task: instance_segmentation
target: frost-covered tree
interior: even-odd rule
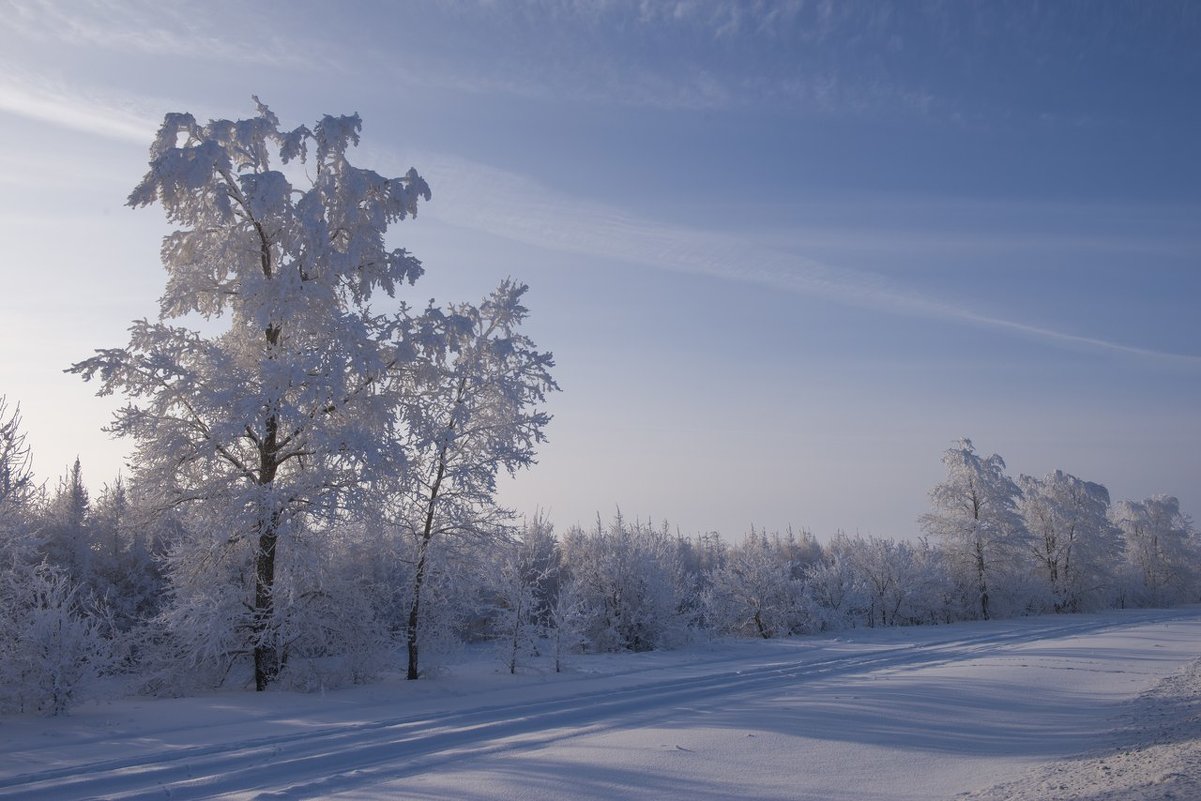
[[[55,492],[50,498],[42,515],[41,528],[41,552],[50,564],[62,570],[71,582],[77,585],[86,585],[91,577],[90,525],[91,505],[89,494],[83,482],[81,461],[77,458],[61,479]]]
[[[333,530],[303,533],[295,539],[294,546],[281,555],[277,600],[279,647],[288,670],[283,679],[290,688],[310,691],[360,683],[370,679],[391,662],[395,644],[388,635],[389,625],[369,580],[360,569],[361,539],[366,533],[356,527],[340,527]]]
[[[150,169],[127,201],[134,208],[159,203],[175,230],[163,240],[162,260],[168,276],[156,321],[135,321],[127,347],[102,350],[70,370],[100,382],[100,394],[120,393],[135,399],[118,412],[109,430],[135,440],[139,481],[155,486],[166,504],[193,506],[200,552],[218,560],[223,549],[233,549],[229,557],[252,560],[251,590],[243,633],[253,654],[256,687],[263,690],[281,670],[275,627],[276,556],[297,531],[314,531],[363,501],[380,478],[401,470],[406,453],[400,446],[406,396],[396,373],[421,367],[423,350],[439,346],[425,319],[410,315],[406,307],[385,315],[368,305],[379,292],[389,297],[423,273],[421,263],[404,249],[387,247],[384,236],[390,225],[415,214],[419,200],[431,196],[425,181],[413,170],[396,179],[351,165],[347,153],[359,140],[359,116],[324,116],[311,128],[281,129],[276,115],[261,103],[251,119],[198,122],[191,114],[168,113],[150,150]],[[220,333],[206,334],[186,325],[196,316],[206,318]]]
[[[17,510],[27,510],[36,490],[31,469],[31,454],[21,427],[21,418],[19,405],[9,412],[6,396],[0,394],[0,526],[8,515],[15,515]]]
[[[833,540],[820,561],[809,566],[805,571],[803,590],[803,603],[812,626],[817,630],[824,631],[837,630],[855,625],[861,618],[868,605],[868,592],[861,575],[856,569],[844,535],[839,535]]]
[[[8,415],[0,397],[0,711],[38,711],[53,715],[64,713],[88,691],[113,661],[113,642],[104,634],[107,628],[104,611],[78,579],[67,574],[67,566],[82,572],[80,565],[87,556],[85,521],[88,514],[88,498],[82,483],[78,459],[61,484],[48,509],[35,509],[39,504],[18,412]],[[52,564],[47,559],[47,544],[51,555],[71,563],[65,567]],[[68,561],[54,549],[58,543],[68,547],[71,557]]]
[[[580,580],[569,574],[557,576],[555,594],[551,597],[547,611],[548,636],[555,673],[562,672],[568,654],[583,648],[587,645],[586,628],[588,624],[588,609],[585,595]]]
[[[519,542],[506,544],[492,561],[487,590],[491,603],[491,627],[502,663],[510,674],[515,674],[523,661],[535,655],[548,631],[546,599],[539,590],[557,567],[541,560],[537,548],[538,542],[531,538],[522,538]]]
[[[63,714],[93,688],[100,677],[114,662],[113,642],[104,636],[103,610],[61,571],[43,563],[28,573],[0,647],[0,708],[18,711],[39,711],[49,715]]]
[[[842,535],[832,545],[832,549],[839,551],[857,577],[857,584],[862,590],[866,604],[863,614],[866,626],[912,625],[936,619],[940,604],[937,590],[943,577],[937,572],[936,564],[927,545],[874,537],[848,536]]]
[[[405,442],[410,467],[395,493],[395,521],[414,540],[416,554],[410,583],[406,626],[407,678],[420,677],[419,640],[430,547],[438,539],[449,537],[479,541],[502,540],[511,535],[513,514],[495,503],[496,479],[502,468],[512,474],[533,463],[537,444],[544,439],[543,431],[550,418],[542,408],[547,393],[558,388],[550,374],[554,358],[538,349],[519,329],[529,311],[520,303],[527,286],[506,280],[479,307],[461,303],[437,318],[448,342],[444,358],[408,375],[406,418],[410,424]]]
[[[1017,485],[1005,472],[1005,462],[997,453],[985,458],[977,454],[971,441],[965,438],[944,453],[942,460],[947,470],[947,478],[930,491],[933,511],[922,516],[921,523],[924,529],[941,543],[956,574],[969,587],[980,616],[988,620],[994,612],[993,605],[999,590],[1006,589],[1006,580],[1018,573],[1028,537],[1016,507],[1020,491]]]
[[[684,568],[677,539],[669,533],[666,526],[656,527],[639,522],[629,523],[619,512],[607,527],[599,519],[593,531],[571,528],[561,542],[566,578],[576,584],[586,620],[582,628],[590,648],[602,651],[645,651],[675,645],[686,639],[697,616],[698,600],[693,579]]]
[[[36,490],[30,468],[31,454],[21,427],[19,406],[10,412],[4,396],[0,396],[0,688],[10,688],[6,691],[0,689],[0,706],[11,708],[20,707],[20,693],[13,687],[18,681],[15,671],[26,612],[31,603],[29,589],[33,582],[37,557],[32,518]]]
[[[1194,599],[1198,583],[1198,552],[1191,521],[1180,511],[1179,502],[1174,496],[1159,495],[1137,502],[1125,500],[1114,505],[1111,512],[1113,521],[1125,538],[1126,559],[1132,574],[1136,599],[1142,603],[1158,606]]]
[[[92,507],[89,524],[91,568],[89,582],[92,591],[105,602],[116,625],[124,631],[149,620],[159,611],[166,588],[159,562],[163,547],[155,531],[170,522],[153,509],[147,509],[135,502],[124,478],[119,475],[112,483],[105,485]]]
[[[1102,604],[1114,581],[1114,568],[1121,556],[1121,535],[1109,519],[1110,498],[1106,487],[1057,470],[1041,479],[1023,475],[1018,479],[1022,492],[1018,506],[1025,526],[1031,536],[1029,542],[1036,565],[1047,584],[1055,611],[1080,611]]]
[[[802,582],[794,576],[792,555],[783,547],[774,547],[766,534],[752,530],[743,542],[731,548],[720,566],[710,572],[705,593],[706,618],[719,629],[752,634],[766,639],[792,633],[802,628],[804,617],[800,603]]]
[[[14,606],[4,592],[19,587],[23,580],[19,574],[36,562],[33,515],[37,492],[31,468],[31,455],[22,430],[19,406],[9,412],[5,396],[0,396],[0,629],[7,614]],[[0,630],[0,639],[5,633]]]

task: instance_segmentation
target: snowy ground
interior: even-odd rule
[[[1201,660],[1165,679],[1126,708],[1120,718],[1122,724],[1111,733],[1104,745],[1079,757],[1046,764],[1029,771],[1019,778],[981,792],[963,795],[962,801],[1155,801],[1162,799],[1201,800]]]
[[[442,678],[414,683],[395,681],[321,695],[231,692],[177,700],[136,699],[88,705],[65,719],[0,719],[0,799],[245,799],[619,799],[944,799],[1198,799],[1201,691],[1194,661],[1201,653],[1201,609],[1049,617],[1000,622],[854,632],[840,637],[724,642],[667,653],[577,658],[569,674],[500,675],[488,662],[466,660]]]

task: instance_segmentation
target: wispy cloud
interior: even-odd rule
[[[402,84],[432,86],[470,92],[635,108],[714,110],[766,107],[819,116],[903,111],[926,112],[934,101],[924,87],[904,85],[862,50],[898,48],[900,41],[888,7],[879,3],[746,2],[705,0],[659,3],[619,0],[600,3],[577,0],[516,0],[500,3],[483,0],[444,0],[433,5],[364,12],[358,53]],[[395,41],[385,31],[406,30],[406,59],[395,58]],[[841,47],[849,41],[853,46],[844,58]]]
[[[850,306],[984,327],[1041,341],[1055,347],[1094,350],[1192,368],[1201,368],[1201,355],[1176,353],[1135,346],[1101,337],[1087,336],[1017,319],[983,313],[968,306],[911,289],[880,273],[835,266],[759,243],[757,237],[665,224],[634,217],[608,206],[555,193],[524,177],[442,155],[421,157],[426,177],[436,189],[436,201],[426,213],[442,221],[546,249],[684,273],[760,285],[798,294],[827,298]]]
[[[206,60],[219,63],[281,66],[293,69],[311,69],[331,65],[330,53],[316,41],[297,42],[281,35],[264,13],[252,4],[239,3],[236,7],[215,0],[200,7],[187,7],[147,0],[75,0],[65,3],[49,0],[10,0],[11,7],[0,20],[0,28],[8,27],[17,36],[39,42],[76,47],[90,47],[119,52]]]
[[[149,142],[158,126],[158,121],[151,115],[125,102],[117,102],[110,98],[93,96],[44,79],[17,73],[0,74],[0,111],[61,127],[95,134],[108,138],[145,144]]]
[[[187,8],[153,0],[10,0],[10,9],[0,17],[0,31],[19,41],[40,43],[42,53],[63,48],[315,73],[367,74],[394,84],[498,95],[658,109],[726,109],[768,105],[822,115],[904,110],[926,111],[932,101],[923,88],[902,85],[870,59],[854,57],[844,64],[834,45],[853,37],[887,49],[897,40],[884,5],[868,4],[703,2],[653,3],[625,1],[598,3],[557,0],[494,3],[470,0],[423,4],[381,4],[357,8],[353,20],[342,19],[324,3],[252,4],[215,0]],[[329,38],[314,38],[305,26],[289,24],[293,16],[306,19],[309,29],[335,29]]]

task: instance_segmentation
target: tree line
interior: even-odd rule
[[[823,542],[807,531],[770,533],[754,529],[733,542],[714,532],[691,536],[621,515],[559,532],[539,514],[513,527],[425,535],[425,529],[358,520],[295,537],[278,567],[272,631],[284,688],[317,690],[364,682],[395,670],[429,675],[466,644],[492,642],[498,671],[562,671],[577,653],[668,649],[713,636],[784,637],[863,627],[934,625],[966,620],[1196,602],[1201,595],[1201,542],[1173,496],[1111,503],[1105,487],[1056,470],[1042,478],[1006,476],[1000,456],[982,458],[965,439],[943,453],[948,476],[930,491],[931,509],[920,521],[926,535],[914,541],[837,533]],[[116,479],[90,498],[78,459],[52,489],[35,485],[15,412],[0,429],[0,590],[4,603],[0,626],[0,708],[58,713],[102,687],[154,694],[182,694],[247,681],[253,661],[255,565],[251,555],[222,552],[185,512],[164,512],[138,480]]]

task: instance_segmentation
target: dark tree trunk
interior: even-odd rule
[[[421,596],[426,570],[429,539],[428,529],[419,543],[419,553],[415,572],[412,599],[406,629],[407,659],[407,680],[414,680],[419,679],[418,623],[419,625]]]
[[[260,519],[259,526],[255,571],[254,644],[254,662],[256,691],[262,691],[277,678],[282,667],[280,654],[275,646],[270,643],[269,629],[274,615],[274,585],[279,528],[281,516],[278,510],[272,509]],[[260,449],[260,463],[259,482],[261,486],[270,485],[274,480],[278,468],[277,417],[271,416],[266,423],[267,434]]]
[[[982,618],[985,620],[990,620],[989,598],[989,594],[986,577],[986,566],[983,549],[981,544],[977,541],[976,548],[976,556]]]
[[[270,644],[268,631],[274,613],[273,596],[277,539],[276,525],[272,520],[260,535],[256,566],[254,671],[256,690],[261,691],[278,678],[280,670],[280,655],[274,645]]]
[[[278,508],[260,511],[255,573],[254,642],[254,667],[256,691],[264,691],[268,685],[277,679],[281,669],[281,655],[272,641],[269,630],[274,616],[274,585],[278,537],[281,515]],[[259,447],[259,461],[258,482],[261,488],[272,486],[280,465],[279,454],[279,406],[271,405],[265,421],[264,435]],[[274,266],[270,240],[262,226],[257,221],[253,224],[260,240],[261,271],[269,281],[274,277]],[[281,324],[269,323],[264,330],[267,359],[274,359],[282,331]]]
[[[764,639],[771,639],[771,633],[766,628],[763,623],[760,610],[756,609],[753,618],[753,620],[757,628],[758,634]]]

